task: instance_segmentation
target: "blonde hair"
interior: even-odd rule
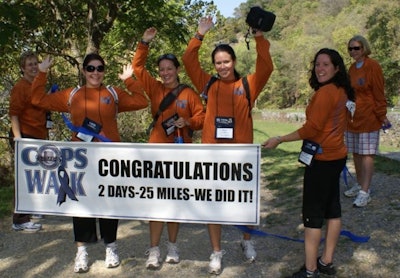
[[[363,49],[363,53],[366,57],[367,56],[371,54],[371,49],[369,44],[366,38],[360,35],[355,35],[349,40],[348,45],[349,47],[350,45],[350,43],[354,41],[360,43]]]

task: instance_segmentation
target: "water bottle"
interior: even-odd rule
[[[179,127],[176,131],[176,135],[174,139],[174,143],[178,143],[179,144],[184,143],[184,142],[181,129]]]
[[[59,88],[57,84],[53,84],[51,87],[50,92],[53,93],[59,90]]]

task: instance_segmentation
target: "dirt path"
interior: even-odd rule
[[[159,271],[150,271],[145,268],[146,257],[144,254],[148,246],[148,226],[146,222],[138,221],[121,221],[118,234],[119,253],[123,264],[114,270],[104,268],[104,245],[100,243],[89,246],[90,271],[85,274],[73,274],[73,261],[75,254],[71,220],[65,217],[47,216],[41,221],[44,230],[33,234],[11,231],[11,218],[3,219],[0,228],[0,277],[20,277],[24,278],[39,277],[199,277],[208,277],[207,270],[211,249],[205,225],[189,224],[182,224],[179,237],[182,261],[176,265],[163,264]],[[342,197],[343,217],[343,230],[348,230],[358,235],[371,237],[368,243],[355,243],[342,236],[339,242],[335,260],[338,271],[337,277],[400,277],[400,180],[383,174],[375,174],[373,181],[372,201],[366,208],[356,209],[351,206],[351,199]],[[254,237],[257,244],[258,258],[254,264],[244,263],[239,244],[241,234],[239,230],[232,226],[223,226],[223,247],[226,251],[223,262],[223,273],[218,277],[283,277],[291,273],[303,264],[303,243],[280,239],[273,237]],[[300,195],[293,197],[278,196],[262,184],[262,205],[260,230],[269,233],[287,236],[292,238],[303,239],[303,232],[301,228],[300,208],[301,204]],[[161,246],[162,256],[165,256],[166,246]],[[166,240],[164,231],[162,241]],[[302,187],[298,184],[299,193]]]

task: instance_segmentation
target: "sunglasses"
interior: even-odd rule
[[[165,55],[161,55],[158,59],[160,61],[164,59],[175,60],[177,60],[176,56],[173,54],[163,54]]]
[[[104,72],[105,68],[104,65],[100,65],[96,67],[92,65],[87,65],[89,66],[86,66],[85,70],[88,72],[95,72],[93,71],[97,70],[97,72]]]
[[[362,47],[361,46],[358,46],[354,47],[348,47],[348,50],[349,52],[353,50],[359,51]]]

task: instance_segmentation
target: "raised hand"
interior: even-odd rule
[[[119,78],[123,81],[130,77],[132,77],[133,73],[133,69],[131,64],[127,64],[123,66],[123,72],[119,74],[118,73]]]
[[[142,38],[145,42],[149,42],[152,41],[157,33],[157,29],[155,27],[151,27],[147,29],[146,29],[144,33]]]
[[[211,29],[214,25],[214,24],[213,20],[211,16],[207,16],[209,17],[202,17],[199,22],[198,27],[198,32],[202,35],[203,35]]]
[[[47,56],[42,62],[38,64],[38,67],[41,72],[47,72],[50,67],[52,66],[53,60],[50,56]]]

